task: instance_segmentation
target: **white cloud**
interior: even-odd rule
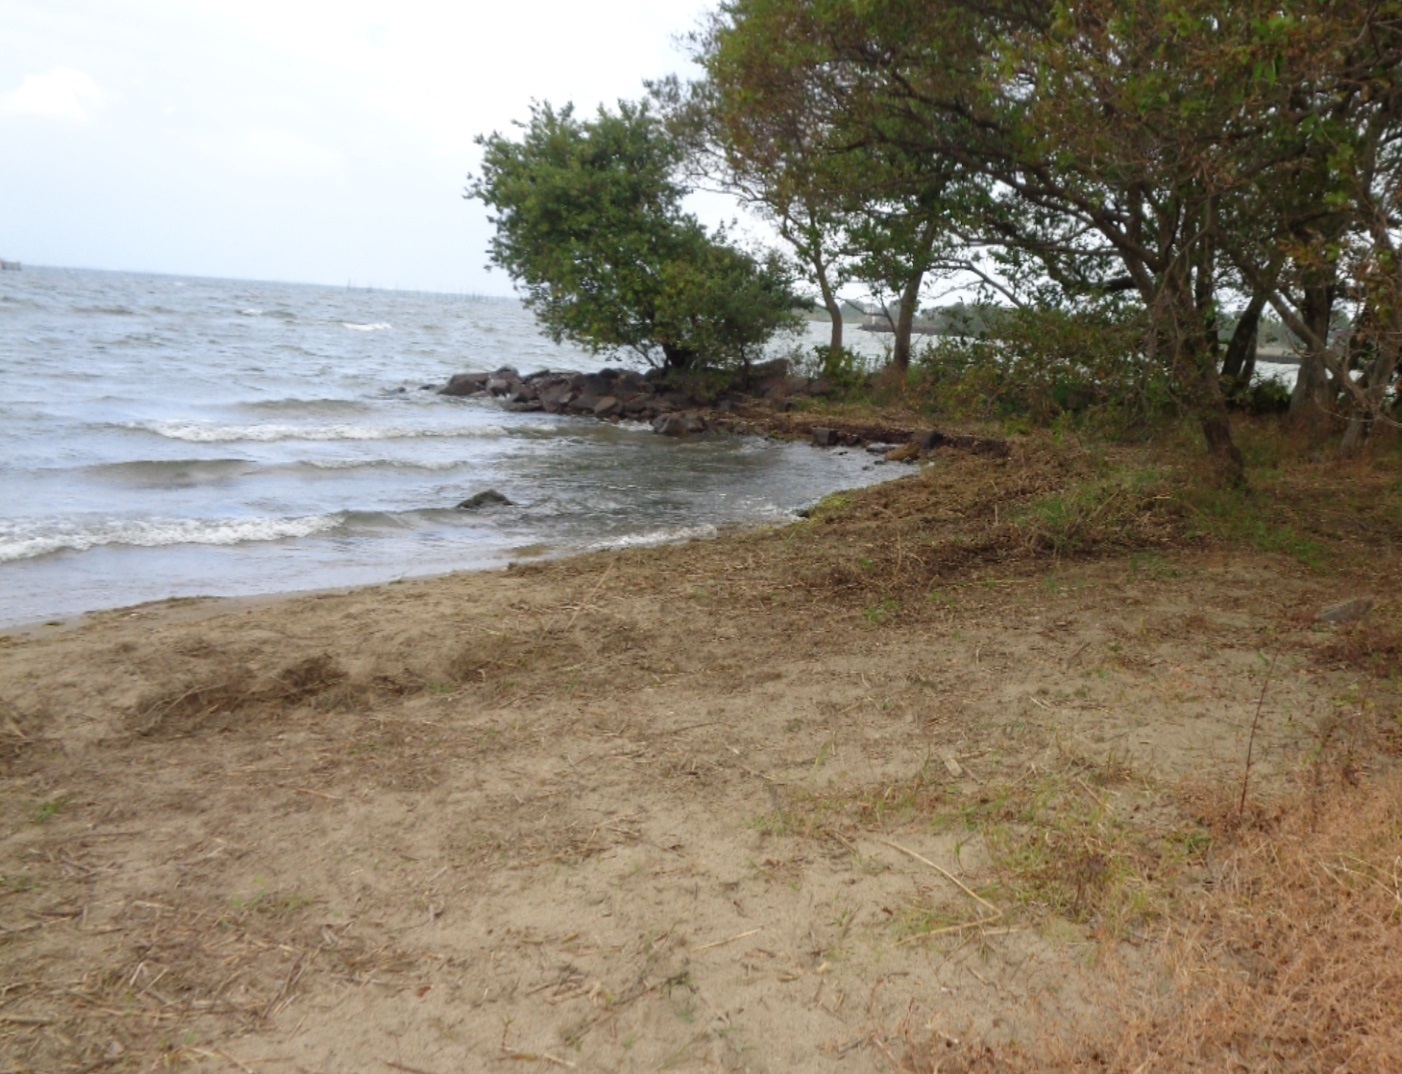
[[[336,150],[315,143],[287,130],[270,127],[248,127],[218,135],[200,138],[197,144],[206,154],[217,162],[245,176],[261,179],[288,178],[304,179],[321,177],[338,171],[344,163],[344,156]]]
[[[67,67],[58,67],[46,74],[26,76],[18,88],[0,98],[0,111],[10,114],[24,115],[80,123],[90,123],[108,102],[109,96],[87,73]]]

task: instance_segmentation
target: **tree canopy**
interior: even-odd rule
[[[989,250],[1000,266],[1006,293],[1031,282],[1036,302],[1050,294],[1064,307],[1096,296],[1132,294],[1145,314],[1147,359],[1165,369],[1183,402],[1199,419],[1213,456],[1238,475],[1242,459],[1233,445],[1221,373],[1218,322],[1227,307],[1246,308],[1226,364],[1239,370],[1241,350],[1268,304],[1307,346],[1299,391],[1319,413],[1341,399],[1360,429],[1380,415],[1402,354],[1402,288],[1395,254],[1402,140],[1402,1],[1254,0],[1225,6],[1213,0],[727,0],[699,38],[698,58],[711,85],[707,96],[724,104],[723,115],[766,118],[763,130],[786,131],[783,113],[794,106],[818,111],[805,126],[807,175],[846,176],[869,193],[878,190],[878,210],[905,205],[907,233],[922,237],[940,229],[966,252]],[[1369,326],[1365,343],[1347,349],[1329,337],[1336,304],[1347,296],[1358,324]],[[738,153],[752,143],[749,117],[720,126]],[[820,163],[859,160],[848,169]]]
[[[467,196],[480,199],[495,213],[490,255],[524,290],[526,303],[554,340],[568,339],[593,351],[628,350],[654,365],[676,368],[729,365],[750,361],[777,331],[793,326],[799,299],[778,256],[754,257],[729,242],[723,232],[711,233],[680,205],[685,191],[676,178],[683,150],[646,105],[624,103],[614,112],[601,108],[592,120],[579,119],[571,106],[534,105],[517,141],[497,133],[477,139],[484,151],[480,174],[468,181]]]

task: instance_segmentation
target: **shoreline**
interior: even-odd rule
[[[1015,1071],[1045,1070],[1049,1047],[1077,1056],[1142,1040],[1150,1056],[1196,1000],[1174,982],[1239,971],[1214,961],[1245,922],[1227,878],[1275,857],[1250,847],[1305,789],[1302,823],[1324,824],[1314,772],[1338,790],[1339,816],[1398,800],[1386,745],[1402,688],[1376,677],[1344,736],[1324,741],[1310,713],[1334,713],[1362,672],[1332,654],[1354,634],[1314,615],[1364,583],[1402,575],[1395,550],[1363,573],[1309,571],[1282,554],[1187,539],[1149,487],[1128,540],[1064,558],[1031,539],[1032,506],[1100,473],[1096,459],[1064,446],[1014,441],[1006,458],[961,452],[899,480],[833,497],[804,521],[681,544],[584,553],[552,561],[295,596],[148,605],[0,645],[0,760],[10,792],[0,802],[5,974],[15,983],[0,1021],[0,1051],[23,1070],[105,1063],[122,1074],[178,1062],[196,1069],[371,1069],[386,1059],[416,1070],[474,1069],[546,1055],[584,1070],[643,1071],[678,1065],[872,1073],[938,1056]],[[1251,823],[1236,813],[1249,737]],[[1265,711],[1253,722],[1266,655],[1273,660]],[[1385,603],[1373,614],[1395,630],[1400,612]]]
[[[797,408],[801,400],[822,399],[827,390],[808,379],[762,369],[746,388],[709,401],[697,399],[655,378],[646,393],[651,397],[625,413],[618,407],[594,417],[605,424],[680,416],[682,423],[660,433],[670,436],[715,435],[755,436],[810,443],[821,449],[881,447],[884,462],[914,463],[945,450],[1001,455],[1008,450],[1003,440],[939,432],[911,415],[897,415],[895,420],[880,423],[835,413],[815,413]],[[599,391],[621,383],[615,370],[598,374],[543,371],[520,378],[509,367],[493,373],[459,374],[437,390],[443,395],[476,394],[513,409],[545,409],[539,398],[564,384],[578,385],[566,399],[583,398],[585,409],[557,406],[550,412],[591,414]],[[153,598],[70,613],[40,614],[0,625],[0,637],[38,634],[72,627],[86,618],[170,602],[258,600],[387,584],[407,579],[506,569],[519,560],[508,558],[479,567],[439,569],[346,586],[336,584],[222,596],[196,593]],[[563,548],[522,558],[522,563],[588,554],[589,548]],[[717,532],[787,524],[768,520],[720,525]],[[641,375],[627,374],[623,382],[640,385],[649,383]],[[684,535],[676,539],[685,542],[696,538]],[[629,539],[618,539],[625,548]]]

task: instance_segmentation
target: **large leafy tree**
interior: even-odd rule
[[[851,220],[835,190],[840,183],[833,156],[820,152],[826,122],[820,108],[796,98],[777,104],[771,98],[763,109],[759,101],[734,92],[735,84],[710,77],[688,83],[671,76],[648,85],[653,99],[659,103],[670,130],[685,149],[686,169],[700,185],[730,194],[771,226],[788,247],[803,276],[816,287],[831,324],[829,353],[838,361],[843,351],[843,316],[837,291],[851,274]],[[696,57],[709,58],[711,45],[705,31],[692,37]]]
[[[952,161],[926,154],[909,154],[872,133],[872,111],[857,108],[848,83],[833,63],[830,19],[841,21],[849,4],[794,3],[789,0],[742,1],[722,6],[692,38],[693,54],[705,76],[688,87],[687,104],[701,119],[692,126],[703,133],[702,146],[730,187],[752,204],[762,206],[816,285],[833,320],[832,352],[839,352],[841,324],[833,280],[858,279],[879,296],[896,296],[901,313],[894,321],[893,367],[904,369],[909,365],[912,319],[927,274],[966,260],[952,254],[951,245],[970,185],[967,172]]]
[[[723,233],[711,233],[680,206],[686,190],[675,180],[683,150],[647,106],[621,102],[616,112],[601,108],[592,120],[579,119],[571,106],[535,105],[518,141],[497,133],[477,139],[484,151],[480,174],[469,179],[466,196],[480,199],[495,213],[490,255],[524,290],[526,303],[553,340],[567,339],[597,352],[627,349],[655,366],[686,368],[747,363],[777,331],[793,326],[798,298],[778,257],[758,259],[729,243]]]

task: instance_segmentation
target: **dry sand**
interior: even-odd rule
[[[252,604],[189,600],[96,614],[69,628],[0,637],[0,825],[0,1071],[449,1072],[516,1069],[822,1071],[995,1069],[1000,1049],[1114,1030],[1127,1005],[1175,1002],[1161,939],[1173,900],[1211,880],[1202,815],[1240,792],[1253,724],[1252,799],[1290,783],[1359,700],[1357,672],[1317,658],[1342,628],[1314,621],[1316,609],[1357,594],[1351,577],[1307,572],[1289,558],[1171,543],[1061,562],[1029,545],[986,537],[1029,487],[1012,460],[946,457],[911,479],[861,493],[801,525],[697,543]]]

